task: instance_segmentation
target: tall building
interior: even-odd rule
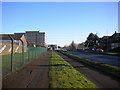
[[[39,31],[26,31],[25,36],[27,41],[31,43],[33,43],[37,45],[40,44],[40,35]]]
[[[40,32],[40,43],[41,45],[45,45],[45,32]]]
[[[33,31],[27,31],[24,33],[14,33],[17,34],[24,34],[27,41],[28,42],[36,45],[40,45],[44,46],[45,44],[45,32]]]

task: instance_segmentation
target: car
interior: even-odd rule
[[[92,48],[92,51],[96,51],[96,48]]]
[[[67,52],[67,49],[64,49],[61,51],[66,52]]]
[[[100,52],[104,52],[104,50],[102,49],[97,49],[96,51]]]

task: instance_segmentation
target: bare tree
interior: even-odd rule
[[[77,47],[77,46],[74,42],[73,40],[72,42],[69,46],[69,49],[73,51],[76,51]]]

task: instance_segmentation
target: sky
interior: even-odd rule
[[[118,32],[118,3],[116,2],[3,2],[2,5],[2,33],[6,34],[21,33],[27,31],[38,31],[45,32],[46,34],[46,43],[49,44],[56,44],[60,46],[68,45],[73,41],[76,43],[80,43],[85,41],[87,37],[91,32],[98,35],[100,37],[104,36],[111,35],[116,31]]]

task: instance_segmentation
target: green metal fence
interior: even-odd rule
[[[11,54],[6,55],[2,55],[2,75],[3,77],[9,73],[17,70],[22,67],[22,66],[26,64],[30,61],[33,60],[43,53],[47,51],[47,48],[43,47],[27,47],[27,48],[26,52],[18,53],[14,53],[13,55]],[[12,60],[12,64],[11,62]],[[11,58],[12,57],[14,58]]]

